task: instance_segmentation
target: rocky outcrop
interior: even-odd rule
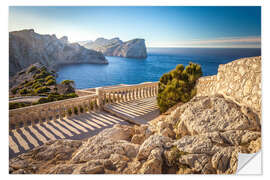
[[[223,65],[220,65],[218,69],[218,74],[213,76],[209,76],[200,78],[197,83],[197,96],[205,96],[217,94],[221,94],[227,98],[231,99],[238,104],[246,106],[250,108],[255,112],[261,117],[261,56],[258,57],[242,58]]]
[[[158,122],[137,126],[116,125],[112,128],[106,129],[99,134],[90,138],[86,141],[77,141],[63,140],[51,142],[15,158],[10,161],[10,173],[69,173],[80,174],[85,173],[94,174],[98,173],[117,174],[212,174],[231,174],[236,173],[238,162],[238,153],[254,153],[260,151],[261,147],[261,131],[260,116],[254,107],[238,103],[233,99],[221,94],[211,94],[196,96],[190,101],[184,104],[179,104],[166,116],[162,116]],[[254,94],[258,94],[258,99],[260,99],[260,93],[254,92]],[[203,92],[212,92],[205,88]],[[65,150],[57,148],[66,148]],[[246,78],[251,77],[247,75]]]
[[[79,63],[88,63],[107,64],[108,62],[102,54],[93,50],[90,50],[83,47],[76,43],[69,43],[67,37],[65,36],[59,39],[54,35],[41,35],[37,33],[32,29],[27,30],[9,32],[9,70],[10,76],[14,75],[17,72],[29,66],[30,65],[38,62],[45,65],[49,68],[54,68],[58,65],[62,64]]]
[[[92,49],[101,52],[106,56],[117,56],[130,58],[134,58],[143,59],[147,57],[147,53],[144,39],[135,39],[128,41],[124,42],[117,38],[110,39],[98,38],[93,42],[83,43],[83,46],[89,49]]]

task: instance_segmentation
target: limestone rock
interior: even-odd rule
[[[139,173],[146,174],[161,174],[162,172],[162,164],[163,166],[162,153],[163,153],[162,149],[158,148],[156,148],[151,151],[150,155],[147,160],[143,165],[139,172]]]
[[[140,147],[139,151],[137,155],[137,159],[140,160],[147,159],[153,149],[157,148],[162,149],[167,146],[167,144],[171,142],[172,140],[170,138],[156,134],[154,134],[144,141],[144,142]]]
[[[139,145],[133,144],[129,142],[132,134],[132,128],[128,126],[124,125],[116,125],[112,128],[109,128],[104,130],[97,135],[90,138],[77,151],[74,155],[71,161],[75,163],[84,162],[91,160],[100,159],[108,159],[111,155],[112,154],[118,154],[127,156],[131,158],[135,156],[136,156],[137,153],[139,149]]]
[[[204,133],[216,131],[242,130],[246,130],[259,131],[260,129],[260,124],[255,118],[251,118],[247,116],[241,111],[241,107],[235,103],[229,100],[224,99],[223,97],[217,96],[212,96],[208,97],[206,96],[204,97],[195,97],[189,102],[175,110],[179,112],[178,115],[178,120],[176,130],[176,134],[179,134],[180,136],[201,134]]]
[[[117,38],[109,39],[99,38],[94,41],[95,42],[89,42],[82,45],[88,49],[92,49],[101,52],[106,56],[117,56],[130,58],[134,58],[143,59],[147,57],[147,53],[144,39],[134,39],[124,42]]]

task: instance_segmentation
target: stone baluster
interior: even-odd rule
[[[80,103],[76,103],[75,106],[76,106],[78,111],[77,110],[78,114],[76,115],[80,115],[81,114],[80,107],[81,109],[81,104]]]
[[[91,102],[92,102],[93,107],[93,111],[97,111],[98,109],[99,108],[97,103],[98,99],[99,98],[92,98]]]
[[[129,89],[126,89],[125,92],[125,101],[129,101],[128,100]]]
[[[129,89],[128,93],[129,101],[131,101],[132,89]]]
[[[111,92],[109,92],[108,95],[108,103],[111,104],[112,103],[111,96]]]
[[[32,113],[31,112],[27,112],[23,115],[24,117],[24,118],[22,122],[23,122],[23,126],[25,129],[28,125],[27,124],[28,120],[30,120],[32,116],[31,117]]]
[[[59,112],[59,119],[62,119],[63,117],[63,105],[59,104],[58,108]]]
[[[112,102],[115,103],[116,101],[115,95],[115,91],[113,91],[112,94]]]
[[[115,91],[116,102],[118,103],[119,101],[119,90]]]
[[[42,114],[43,110],[42,109],[38,109],[37,111],[38,117],[38,123],[41,124],[43,123],[43,118]],[[47,112],[46,114],[48,114]],[[46,118],[45,119],[46,121]]]
[[[150,86],[150,97],[154,96],[153,95],[153,86]]]
[[[56,106],[54,105],[52,109],[53,116],[53,120],[56,121],[57,117],[57,110],[58,110]]]
[[[103,109],[104,101],[104,92],[103,88],[96,88],[96,93],[98,97],[97,101],[97,105],[99,109]]]
[[[144,98],[144,89],[145,88],[141,87],[141,98]]]
[[[13,128],[18,129],[19,129],[19,121],[17,117],[18,115],[17,116],[14,112],[14,114],[10,115],[10,120],[15,127]],[[18,112],[18,114],[19,114],[19,113]]]

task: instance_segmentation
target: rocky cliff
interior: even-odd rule
[[[83,46],[89,49],[92,49],[101,52],[106,56],[117,56],[131,58],[136,58],[143,59],[147,57],[147,53],[144,39],[135,39],[128,41],[124,42],[117,38],[110,39],[98,38],[93,42],[83,43]]]
[[[67,37],[65,36],[59,39],[54,35],[42,35],[35,33],[33,29],[28,30],[16,31],[9,33],[9,72],[10,76],[15,74],[22,69],[27,67],[30,65],[38,62],[45,65],[49,68],[54,68],[58,65],[62,64],[79,63],[90,63],[107,64],[108,62],[105,58],[102,53],[87,49],[80,45],[76,43],[69,43]]]
[[[261,148],[261,127],[259,111],[260,109],[260,103],[247,107],[248,103],[239,103],[235,100],[237,96],[229,90],[243,95],[246,90],[246,82],[252,81],[254,84],[248,88],[250,93],[246,94],[244,98],[251,99],[255,97],[259,102],[261,98],[260,88],[261,74],[261,57],[256,57],[237,60],[226,65],[221,65],[217,76],[201,78],[197,84],[198,94],[188,103],[176,105],[172,110],[165,115],[147,124],[139,126],[116,125],[112,128],[105,129],[97,135],[90,138],[86,141],[61,140],[53,141],[32,150],[15,158],[10,161],[10,173],[30,173],[91,174],[102,173],[113,174],[117,173],[132,174],[217,174],[231,174],[236,173],[238,162],[238,153],[253,153],[258,152]],[[229,82],[230,74],[235,72],[235,78],[242,83],[243,87],[235,90],[230,87],[233,81]],[[223,86],[223,91],[216,91],[223,83],[228,83],[228,87]],[[215,77],[222,77],[224,82],[218,82]],[[243,68],[244,75],[236,71]],[[243,98],[238,100],[245,102]],[[254,87],[258,88],[253,92]],[[219,74],[224,72],[223,76]],[[257,73],[253,76],[253,72]]]

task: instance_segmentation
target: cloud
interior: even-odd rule
[[[169,42],[149,42],[148,45],[150,47],[260,47],[261,41],[261,37],[234,37],[230,38],[221,38],[202,40],[193,40],[187,41]]]

